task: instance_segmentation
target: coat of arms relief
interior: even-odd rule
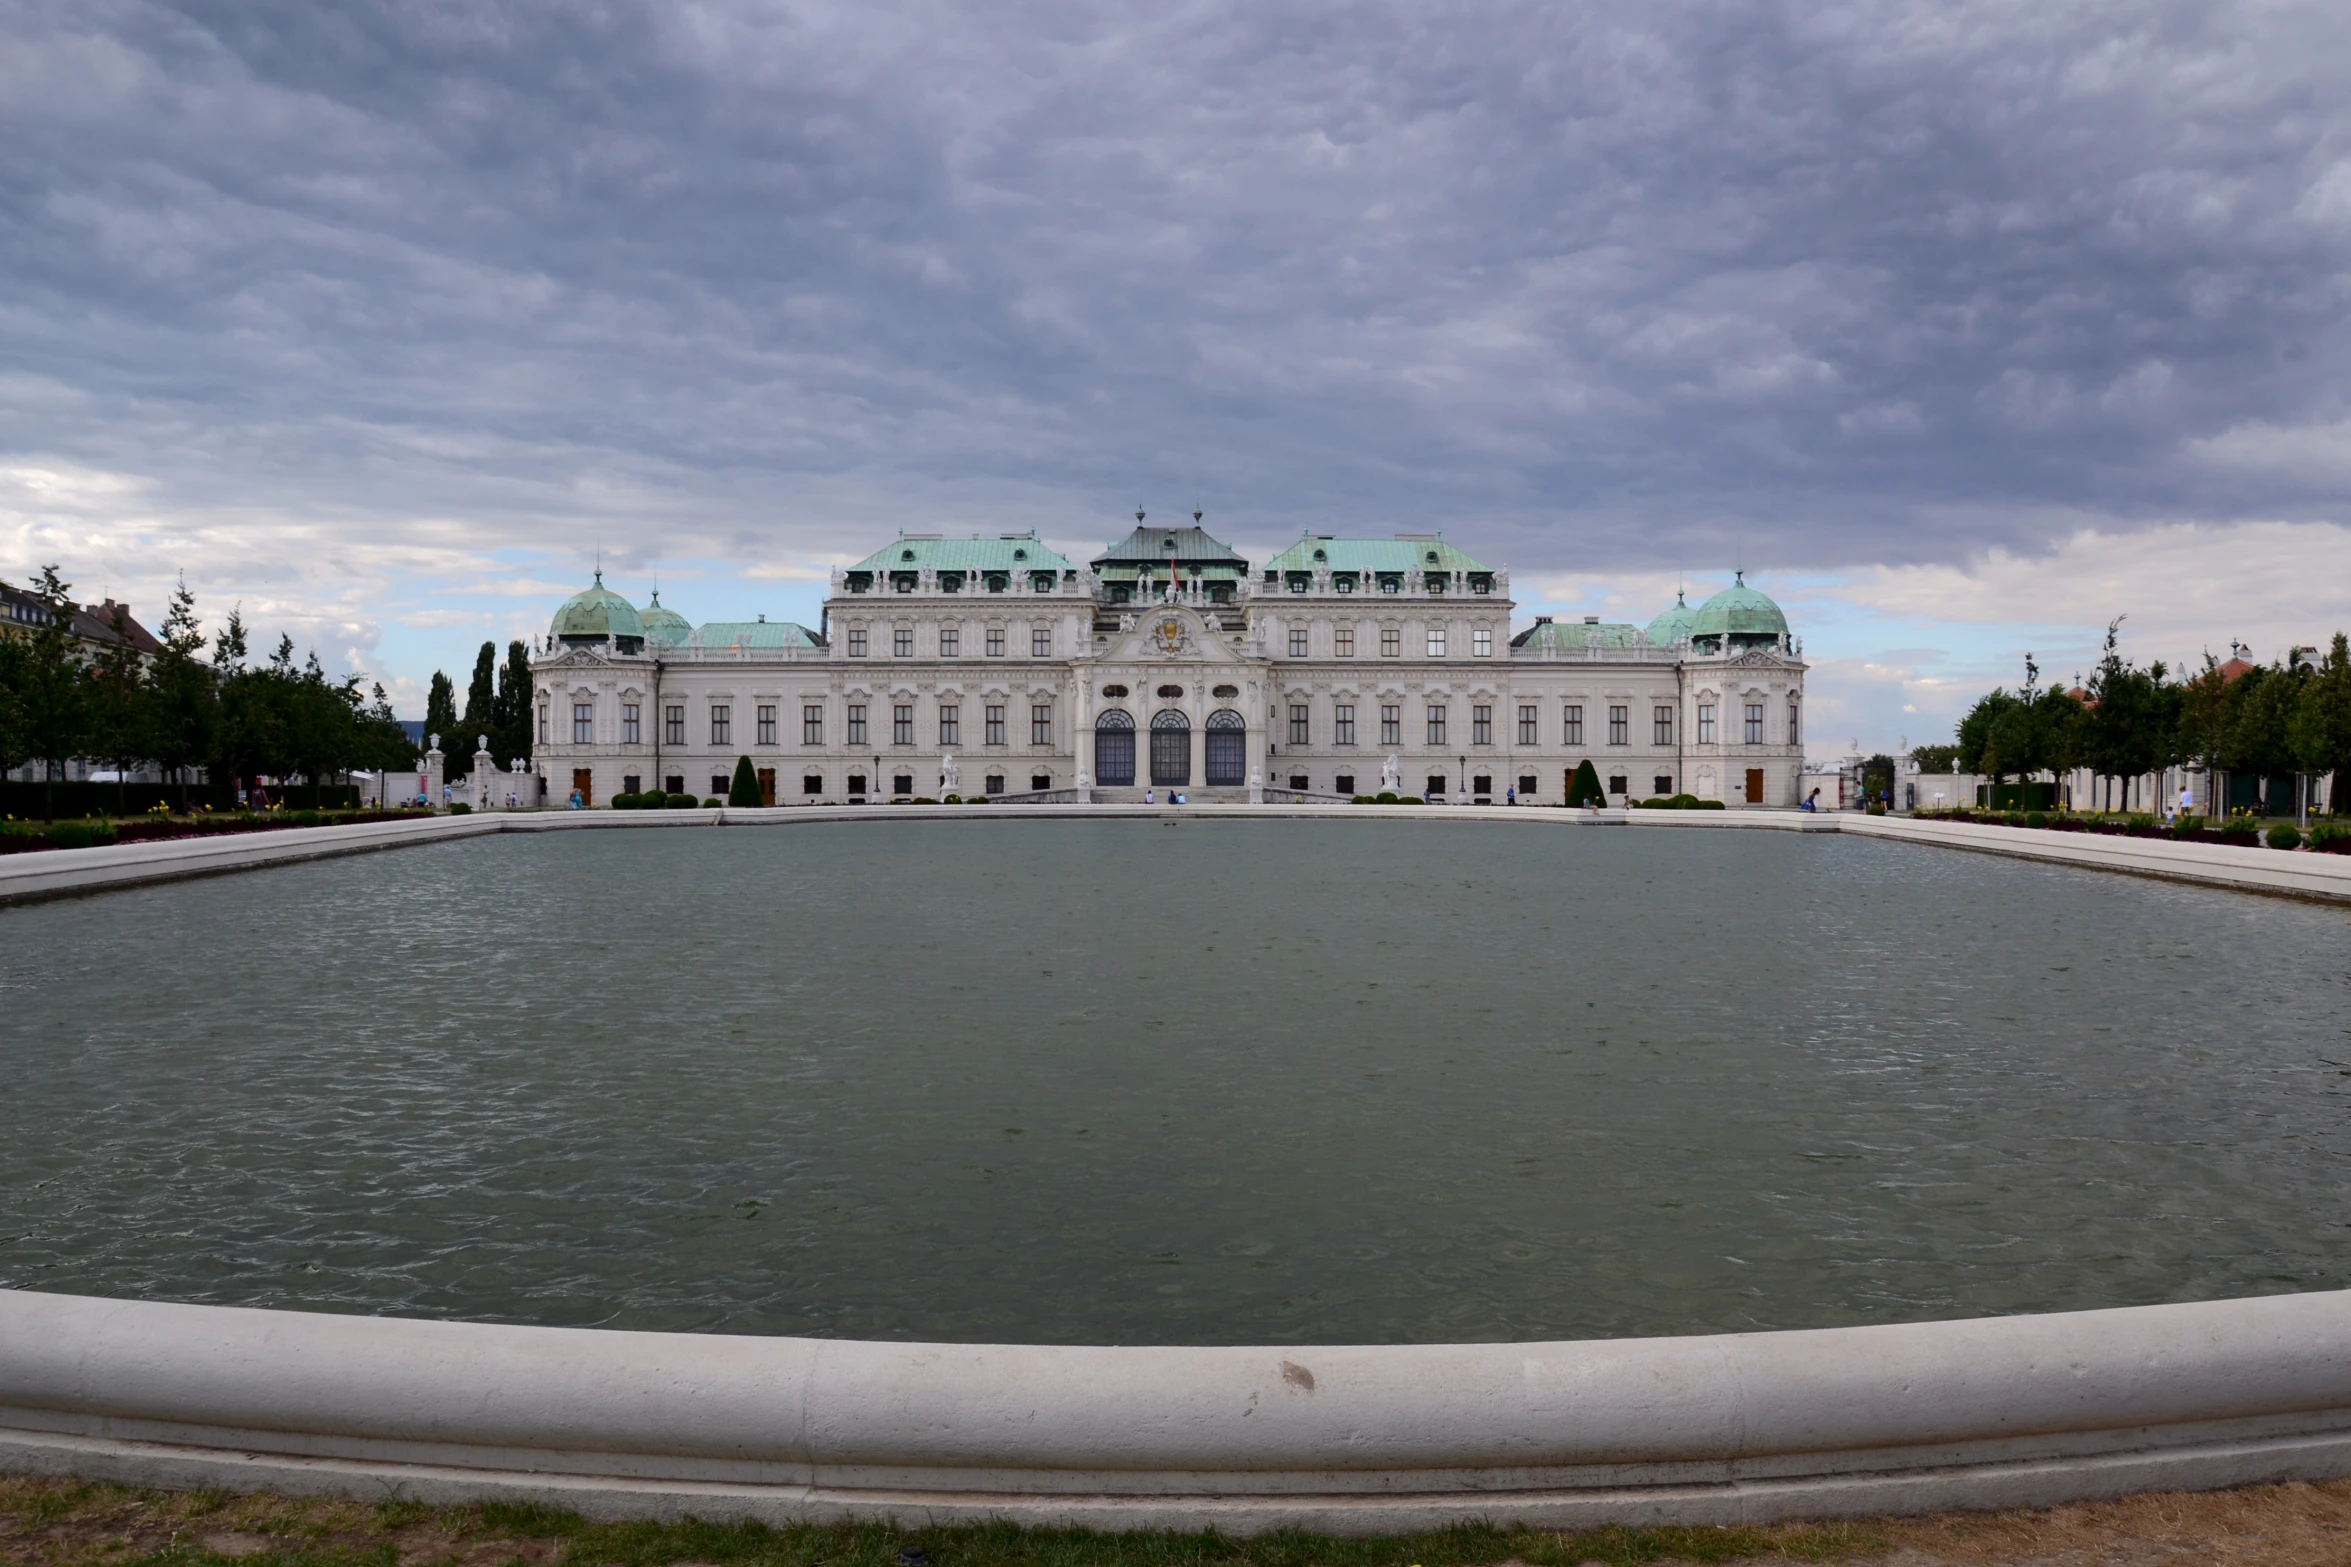
[[[1189,639],[1183,620],[1175,617],[1166,617],[1156,621],[1150,636],[1151,646],[1163,656],[1173,657],[1185,652]]]

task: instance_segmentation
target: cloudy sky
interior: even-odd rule
[[[480,639],[531,633],[594,564],[638,600],[654,579],[689,618],[814,617],[824,572],[898,531],[1035,529],[1076,552],[1192,506],[1249,553],[1317,531],[1435,529],[1512,572],[1523,619],[1538,610],[1640,618],[1744,564],[1806,638],[1821,744],[1931,739],[2030,648],[2069,675],[2117,613],[2139,657],[2195,658],[2240,636],[2263,658],[2351,623],[2351,6],[2214,0],[1550,4],[1037,3],[203,3],[0,1],[0,577],[55,559],[78,590],[158,612],[169,581],[388,682],[411,714],[434,667],[462,673]]]

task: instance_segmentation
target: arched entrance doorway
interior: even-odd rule
[[[1246,780],[1246,725],[1242,715],[1231,709],[1219,709],[1209,714],[1205,726],[1205,782],[1208,787],[1240,787]]]
[[[1097,720],[1095,742],[1095,783],[1105,786],[1121,787],[1134,785],[1136,769],[1135,728],[1132,717],[1124,710],[1110,709],[1101,714]]]
[[[1151,721],[1150,775],[1153,786],[1186,787],[1191,781],[1191,747],[1189,719],[1182,711],[1170,709],[1155,714]]]

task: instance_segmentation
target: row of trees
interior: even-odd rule
[[[2339,631],[2326,655],[2313,665],[2299,648],[2277,663],[2229,674],[2208,653],[2202,671],[2177,681],[2161,660],[2141,669],[2120,654],[2120,617],[2107,628],[2101,661],[2079,700],[2068,691],[2040,687],[2040,671],[2028,653],[2025,680],[2018,690],[1997,689],[1980,699],[1959,725],[1955,747],[1920,747],[1912,754],[1923,772],[1956,769],[2002,780],[2045,772],[2088,771],[2101,784],[2101,805],[2131,809],[2134,781],[2173,765],[2268,777],[2297,773],[2351,779],[2351,647]]]
[[[314,653],[297,666],[292,638],[284,636],[266,660],[252,664],[242,615],[233,610],[207,646],[184,580],[175,590],[153,655],[134,649],[118,620],[115,640],[88,646],[75,634],[68,587],[53,565],[43,568],[33,591],[48,611],[48,621],[22,636],[0,636],[0,771],[43,759],[45,780],[53,784],[69,757],[102,761],[121,775],[150,764],[185,793],[192,774],[202,770],[213,782],[299,778],[314,786],[349,770],[410,767],[417,749],[393,713],[380,683],[363,695],[357,676],[330,681]],[[44,788],[44,816],[54,817],[53,789]]]
[[[444,752],[464,767],[478,738],[486,735],[493,757],[505,770],[531,755],[533,700],[528,647],[517,639],[509,643],[504,664],[498,664],[495,643],[485,640],[478,651],[462,714],[456,706],[453,683],[445,673],[436,671],[429,687],[425,727],[428,735],[439,734]]]

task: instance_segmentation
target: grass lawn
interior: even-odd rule
[[[753,1523],[596,1523],[535,1507],[493,1504],[438,1510],[407,1501],[304,1500],[269,1494],[180,1493],[22,1477],[0,1477],[0,1560],[32,1567],[441,1567],[1088,1567],[1581,1567],[1585,1564],[1878,1563],[1891,1567],[2176,1567],[2219,1562],[2258,1567],[2338,1567],[2351,1561],[2351,1481],[2257,1487],[2233,1492],[2152,1495],[2038,1511],[1745,1528],[1614,1528],[1571,1534],[1494,1528],[1368,1540],[1282,1534],[1237,1541],[1212,1535],[1108,1534],[995,1526],[904,1531],[873,1526],[771,1528]]]

